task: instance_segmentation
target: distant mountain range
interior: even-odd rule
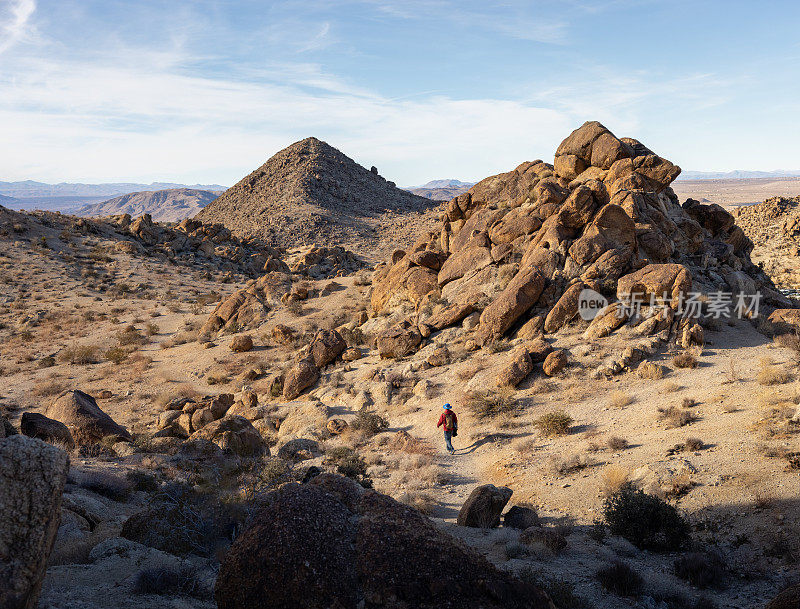
[[[432,200],[443,201],[447,201],[469,190],[475,184],[471,182],[465,182],[455,179],[441,179],[432,181],[417,187],[407,187],[406,190],[415,194]]]
[[[219,196],[220,191],[214,191],[185,188],[154,190],[126,194],[112,199],[84,206],[78,209],[74,213],[80,216],[94,217],[127,214],[136,217],[147,213],[151,214],[153,220],[165,222],[179,222],[184,219],[192,217]]]
[[[9,182],[0,181],[0,196],[13,197],[13,199],[4,203],[0,199],[0,204],[16,209],[32,210],[37,209],[73,213],[83,206],[104,202],[111,197],[144,191],[156,191],[168,189],[185,188],[209,191],[224,191],[226,187],[218,184],[202,185],[189,185],[167,182],[155,182],[150,184],[134,183],[102,183],[98,184],[66,183],[51,184],[30,180]]]
[[[800,177],[800,170],[785,170],[763,171],[735,170],[727,172],[683,171],[677,180],[703,180],[726,179],[747,179],[770,178]]]

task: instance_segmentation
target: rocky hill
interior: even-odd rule
[[[772,197],[759,204],[738,208],[735,213],[736,221],[755,245],[752,254],[752,260],[766,271],[781,288],[796,290],[800,289],[800,223],[800,196],[792,198],[782,197]]]
[[[135,217],[150,213],[153,220],[165,222],[179,222],[184,219],[192,217],[219,196],[219,191],[200,190],[187,188],[170,189],[129,193],[109,200],[81,207],[74,213],[79,216],[97,217],[127,214]]]
[[[402,190],[379,175],[377,169],[367,170],[327,143],[312,137],[295,143],[277,153],[264,164],[230,188],[197,215],[198,220],[222,223],[240,238],[256,238],[274,246],[290,247],[314,243],[341,245],[364,252],[387,249],[392,244],[402,244],[419,229],[417,221],[425,223],[424,213],[436,206],[431,201]]]

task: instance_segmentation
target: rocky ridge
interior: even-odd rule
[[[188,188],[178,188],[152,191],[133,192],[101,202],[84,206],[75,211],[76,216],[97,217],[127,214],[133,217],[149,214],[154,220],[162,222],[179,222],[187,218],[191,218],[207,205],[217,198],[220,193],[216,191],[200,190]]]

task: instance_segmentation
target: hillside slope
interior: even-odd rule
[[[84,206],[76,211],[76,215],[90,217],[97,217],[114,215],[129,214],[133,217],[150,214],[154,220],[166,222],[177,222],[195,215],[207,205],[217,198],[218,192],[185,188],[170,189],[129,193],[103,202]]]

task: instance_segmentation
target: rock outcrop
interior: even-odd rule
[[[61,498],[67,475],[69,460],[65,452],[38,440],[19,434],[0,440],[0,559],[0,607],[11,609],[35,609],[41,588],[49,555],[59,527]]]
[[[472,340],[477,347],[507,336],[529,339],[541,333],[554,333],[575,322],[585,323],[579,314],[580,295],[590,288],[611,303],[585,332],[587,339],[603,338],[625,324],[636,324],[643,336],[656,335],[659,340],[673,339],[683,346],[702,342],[702,332],[695,319],[706,309],[682,316],[681,305],[694,292],[706,294],[722,290],[751,294],[759,290],[763,309],[791,306],[763,272],[749,260],[752,244],[725,209],[688,200],[682,207],[670,186],[681,170],[634,139],[618,138],[598,122],[587,122],[559,145],[553,165],[540,161],[524,163],[514,171],[485,179],[447,204],[440,231],[423,234],[409,250],[396,252],[391,264],[379,265],[373,274],[372,313],[403,315],[421,330],[439,331],[460,321],[462,311],[480,311],[480,321]],[[629,312],[631,301],[644,304]],[[665,305],[673,311],[667,318],[662,312]],[[510,369],[510,385],[517,379]]]
[[[310,483],[285,485],[267,496],[262,509],[253,519],[251,527],[238,537],[222,562],[215,592],[219,609],[312,609],[372,607],[430,609],[448,606],[469,609],[542,609],[554,607],[547,596],[538,589],[496,569],[484,558],[435,528],[429,520],[414,510],[372,490],[365,490],[349,479],[330,474],[313,477]]]
[[[490,484],[475,487],[463,505],[457,517],[457,525],[480,528],[492,528],[499,525],[501,513],[512,496],[513,492],[509,487],[497,487]]]

